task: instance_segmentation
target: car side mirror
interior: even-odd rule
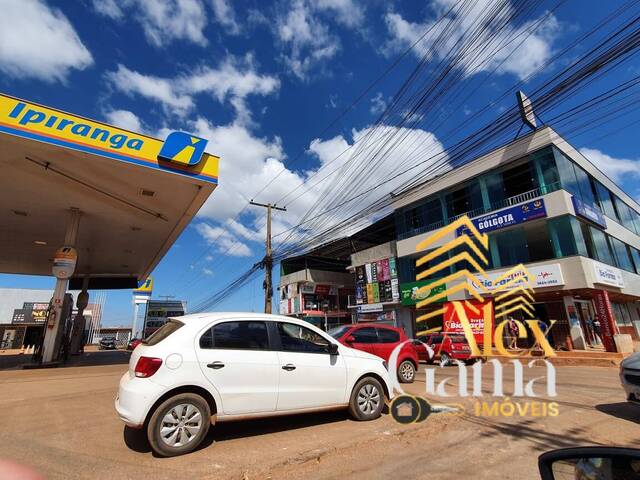
[[[542,480],[587,479],[612,479],[610,480],[633,478],[640,478],[640,450],[636,449],[612,447],[577,447],[556,450],[544,453],[538,458],[538,464]]]
[[[330,355],[338,355],[339,348],[337,344],[333,343],[329,343],[327,347],[327,350]]]
[[[355,342],[355,337],[353,335],[349,335],[345,340],[346,343],[351,343]]]

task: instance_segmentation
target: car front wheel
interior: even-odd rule
[[[349,406],[349,412],[354,419],[361,421],[366,421],[376,419],[380,416],[385,403],[384,392],[383,388],[379,381],[371,377],[365,377],[356,383],[351,396]]]
[[[184,393],[170,398],[163,402],[154,412],[148,424],[147,431],[148,440],[154,452],[161,456],[168,457],[180,455],[191,452],[202,442],[210,427],[210,408],[205,399],[196,394]]]
[[[413,383],[415,378],[415,368],[413,363],[408,360],[404,360],[406,361],[401,362],[398,368],[398,377],[401,383]]]

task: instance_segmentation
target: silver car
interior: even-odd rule
[[[640,404],[640,351],[631,355],[622,361],[620,367],[620,377],[622,385],[624,388],[627,395],[627,400],[635,403]]]

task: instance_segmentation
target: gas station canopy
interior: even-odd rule
[[[83,278],[89,276],[89,288],[136,288],[137,282],[148,276],[217,186],[219,157],[204,153],[206,140],[181,132],[173,132],[164,141],[0,94],[0,223],[0,272],[18,274],[51,275],[54,252],[64,244],[70,214],[79,210],[80,218],[75,245],[79,257],[69,288],[79,288]]]

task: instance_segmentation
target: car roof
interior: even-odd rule
[[[303,326],[314,326],[309,322],[294,317],[290,317],[279,315],[250,312],[212,312],[210,313],[200,313],[190,314],[178,317],[170,317],[170,319],[179,321],[188,327],[198,328],[206,323],[218,320],[246,320],[244,321],[254,320],[284,322],[294,323]]]
[[[384,328],[396,330],[400,330],[398,328],[391,325],[379,323],[368,322],[366,323],[362,323],[354,324],[351,326],[358,327],[367,327]]]

